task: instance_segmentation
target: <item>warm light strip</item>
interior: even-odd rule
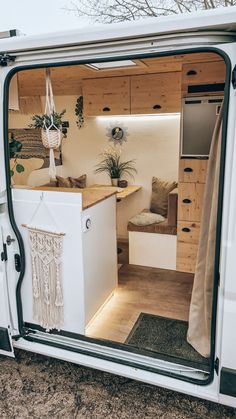
[[[157,118],[165,118],[180,117],[180,113],[160,113],[158,114],[151,114],[145,115],[141,114],[133,115],[113,115],[107,116],[109,115],[103,116],[96,116],[96,119],[99,120],[111,120],[112,118],[117,120],[118,119],[133,120],[137,120],[138,117],[140,120]]]

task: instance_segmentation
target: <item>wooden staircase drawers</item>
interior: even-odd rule
[[[177,231],[178,239],[178,243],[180,242],[198,245],[200,232],[200,224],[199,222],[195,222],[179,221],[178,224]]]
[[[208,160],[200,159],[182,159],[180,160],[179,169],[179,182],[196,183],[205,183],[207,170]]]
[[[179,190],[178,207],[178,219],[181,221],[195,221],[199,222],[201,219],[202,206],[204,193],[204,189],[205,185],[200,183],[179,183],[178,190]]]
[[[178,271],[194,273],[195,271],[196,262],[198,249],[198,245],[197,244],[193,244],[181,242],[178,241],[177,252],[177,260],[176,267]]]

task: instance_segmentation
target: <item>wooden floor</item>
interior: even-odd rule
[[[183,320],[187,320],[188,316],[193,280],[193,274],[179,272],[168,270],[130,265],[123,265],[119,270],[119,284],[117,289],[114,294],[92,321],[86,331],[87,336],[106,339],[118,342],[125,342],[127,337],[141,312],[159,315],[166,317]]]

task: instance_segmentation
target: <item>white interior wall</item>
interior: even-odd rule
[[[180,115],[147,116],[109,117],[87,118],[84,127],[79,130],[76,124],[76,117],[74,112],[77,96],[61,96],[55,98],[57,112],[66,108],[64,119],[69,121],[68,137],[63,142],[62,152],[63,156],[63,166],[59,171],[62,175],[77,177],[85,173],[88,177],[88,185],[95,183],[109,184],[109,179],[106,174],[94,174],[95,165],[101,160],[99,154],[107,147],[112,144],[106,135],[108,126],[120,123],[128,129],[127,141],[122,148],[123,160],[136,159],[137,173],[134,179],[126,179],[131,183],[142,185],[142,190],[129,197],[117,205],[118,236],[127,238],[127,223],[130,218],[145,208],[149,208],[151,195],[151,180],[153,175],[166,180],[178,180],[179,139]],[[9,128],[26,128],[30,122],[31,116],[14,113],[9,116]],[[47,169],[38,170],[30,176],[29,183],[37,185],[47,182]]]

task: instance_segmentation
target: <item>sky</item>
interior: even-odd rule
[[[71,0],[0,0],[1,9],[0,16],[0,31],[12,29],[18,29],[26,35],[59,31],[67,29],[77,29],[87,25],[86,19],[79,18],[72,12],[68,12],[62,9],[71,5]]]

